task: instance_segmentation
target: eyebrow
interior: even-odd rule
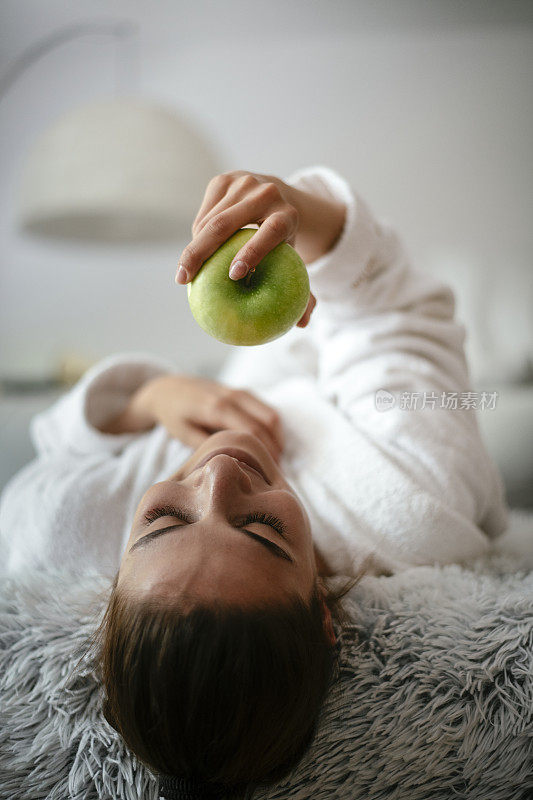
[[[131,547],[127,553],[131,553],[139,548],[147,546],[156,539],[174,530],[189,527],[190,523],[183,524],[174,524],[149,532],[137,540]],[[233,526],[234,529],[239,531],[258,542],[277,557],[294,563],[292,557],[283,549],[273,542],[247,529]]]

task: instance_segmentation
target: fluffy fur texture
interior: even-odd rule
[[[332,800],[404,800],[475,798],[481,800],[525,800],[533,795],[533,565],[526,555],[533,552],[533,516],[513,517],[521,546],[479,561],[469,566],[419,567],[389,578],[364,578],[346,600],[353,622],[339,639],[340,668],[323,711],[316,741],[288,782],[255,791],[256,800]],[[107,584],[94,574],[75,579],[65,575],[35,574],[4,582],[0,594],[0,799],[5,800],[142,800],[157,800],[157,780],[133,757],[101,716],[99,689],[92,675],[87,643],[104,605],[98,594]]]

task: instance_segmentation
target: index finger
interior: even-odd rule
[[[230,178],[223,175],[218,175],[209,181],[199,210],[191,227],[193,235],[197,224],[205,215],[211,209],[223,198],[227,191],[228,187],[231,182]]]
[[[242,279],[250,270],[254,270],[265,256],[279,244],[285,241],[293,235],[297,226],[297,213],[292,208],[272,213],[260,226],[258,230],[239,251],[234,257],[230,266],[229,277],[234,280]]]

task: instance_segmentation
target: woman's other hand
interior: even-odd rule
[[[185,284],[195,276],[206,259],[237,231],[250,224],[259,224],[259,229],[235,256],[230,267],[229,277],[235,280],[241,279],[252,269],[275,247],[285,241],[293,246],[308,264],[331,249],[343,228],[345,208],[342,204],[327,200],[294,188],[274,176],[262,175],[241,171],[235,171],[216,176],[209,182],[200,208],[192,226],[193,239],[182,252],[176,278],[177,283]],[[297,325],[304,328],[307,324],[317,301],[312,293],[307,307]]]
[[[240,430],[252,433],[261,440],[278,462],[283,450],[283,436],[281,419],[275,410],[244,389],[235,389],[212,380],[191,376],[170,374],[157,377],[149,382],[141,389],[136,402],[138,411],[165,427],[169,434],[192,448],[197,448],[213,433],[226,429]]]

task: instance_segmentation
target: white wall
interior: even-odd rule
[[[443,273],[459,293],[459,314],[470,328],[468,346],[475,377],[519,373],[532,349],[533,166],[530,152],[533,135],[533,7],[527,3],[469,2],[349,2],[292,0],[258,3],[230,0],[216,4],[201,0],[142,2],[4,0],[0,9],[2,36],[1,69],[35,39],[65,24],[94,19],[125,18],[139,21],[141,40],[141,92],[184,111],[198,123],[218,153],[221,170],[239,168],[284,175],[301,166],[322,162],[339,170],[366,197],[378,215],[392,221],[401,231],[418,266]],[[173,282],[180,247],[107,248],[55,244],[23,237],[16,229],[15,192],[24,157],[33,140],[63,111],[113,91],[113,45],[99,37],[66,44],[28,71],[0,102],[2,178],[0,189],[0,374],[45,374],[69,351],[93,359],[118,350],[143,349],[174,357],[185,371],[209,372],[231,349],[208,338],[191,319],[184,289]]]

